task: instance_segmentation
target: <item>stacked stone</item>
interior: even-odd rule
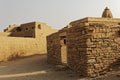
[[[86,51],[87,53],[86,57],[87,55],[87,70],[88,76],[94,77],[104,73],[111,69],[111,68],[113,65],[114,64],[119,64],[120,62],[118,60],[120,57],[120,44],[118,43],[117,42],[117,38],[119,38],[118,35],[119,37],[119,33],[120,27],[114,27],[106,26],[102,24],[90,24],[89,28],[90,27],[91,28],[92,26],[93,30],[93,33],[91,39],[90,37],[86,43],[87,45]]]
[[[83,25],[79,24],[73,25],[72,26],[67,32],[67,38],[68,56],[68,66],[72,69],[80,73],[80,75],[88,76],[90,77],[94,77],[104,73],[108,71],[112,68],[113,64],[115,64],[120,65],[120,43],[118,43],[118,40],[120,35],[119,30],[120,32],[120,27],[118,26],[107,26],[103,24],[95,24],[91,23],[93,24]],[[87,24],[86,22],[85,24]]]
[[[62,63],[61,62],[61,52],[60,35],[65,32],[66,32],[66,37],[67,43],[66,41],[67,47],[67,63],[69,67],[75,71],[79,72],[80,75],[92,77],[99,76],[97,75],[103,74],[110,70],[113,66],[114,65],[120,65],[120,38],[119,40],[120,34],[120,26],[108,26],[104,24],[96,23],[76,23],[78,24],[71,23],[69,28],[65,28],[62,30],[47,37],[47,41],[48,59],[49,63],[58,64]]]
[[[87,47],[86,43],[88,39],[88,38],[92,37],[90,35],[86,35],[86,30],[87,30],[85,26],[83,26],[80,24],[76,25],[72,25],[72,26],[67,32],[67,47],[68,55],[67,53],[68,57],[68,66],[72,69],[80,73],[80,75],[86,76],[87,74],[87,70],[86,72],[87,68],[87,63],[86,48]]]
[[[61,64],[61,52],[60,39],[58,31],[57,33],[54,33],[48,36],[47,37],[47,59],[48,63],[57,64]]]

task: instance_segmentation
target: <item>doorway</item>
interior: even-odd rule
[[[60,39],[61,45],[61,60],[62,64],[67,64],[67,49],[66,40],[66,36],[61,36],[61,41]]]

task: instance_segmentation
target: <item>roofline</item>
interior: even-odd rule
[[[83,23],[81,22],[85,22],[92,21],[90,22],[94,21],[98,21],[103,22],[101,21],[105,22],[103,21],[107,22],[105,21],[109,22],[107,21],[114,22],[120,22],[120,18],[108,18],[96,17],[86,17],[84,18],[70,22],[70,24],[79,22]]]

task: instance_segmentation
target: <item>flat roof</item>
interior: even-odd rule
[[[94,17],[87,17],[85,18],[71,22],[70,24],[75,23],[90,22],[112,22],[115,23],[113,22],[118,23],[120,22],[120,18],[106,18]]]

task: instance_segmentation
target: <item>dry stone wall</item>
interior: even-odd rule
[[[120,37],[120,26],[107,26],[103,24],[90,24],[86,26],[81,27],[81,25],[77,24],[79,25],[72,25],[72,29],[71,27],[68,31],[67,37],[68,57],[68,66],[72,69],[80,73],[80,75],[88,76],[93,77],[97,76],[106,72],[110,70],[111,70],[112,66],[115,65],[120,65]]]
[[[60,39],[58,31],[57,33],[54,33],[48,36],[47,37],[47,59],[48,63],[57,64],[61,64],[61,50]]]
[[[67,65],[72,69],[77,72],[81,75],[85,76],[94,77],[104,74],[112,69],[114,65],[116,66],[120,66],[120,26],[107,26],[106,24],[96,23],[83,23],[73,24],[71,22],[70,26],[72,27],[70,27],[65,30],[60,30],[60,31],[49,36],[47,38],[48,62],[50,63],[57,64],[62,63],[61,52],[61,48],[60,39],[64,32],[66,32],[66,36],[67,54]]]
[[[87,70],[86,64],[87,66],[87,62],[86,49],[87,45],[86,44],[87,40],[89,37],[90,36],[85,34],[86,32],[84,31],[86,31],[85,27],[81,26],[77,27],[79,26],[72,26],[67,32],[67,51],[68,55],[67,53],[68,57],[68,66],[72,69],[80,73],[80,75],[87,75],[86,68]]]
[[[120,60],[119,62],[120,56],[120,42],[119,44],[120,38],[120,26],[107,26],[103,24],[90,24],[90,26],[88,26],[88,30],[91,29],[93,31],[91,36],[86,43],[88,47],[86,48],[87,56],[86,54],[87,58],[87,70],[88,76],[97,76],[106,72],[107,71],[109,71],[112,67],[114,65],[120,65]],[[89,32],[88,33],[89,35]]]

